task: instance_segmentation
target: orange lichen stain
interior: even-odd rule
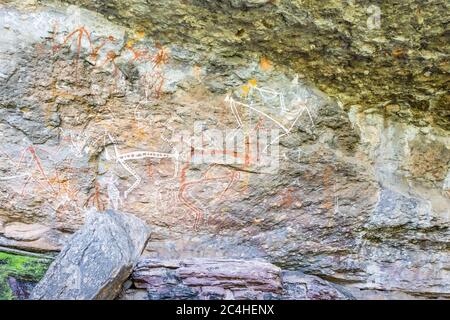
[[[397,48],[393,50],[392,51],[392,56],[395,58],[405,58],[407,57],[407,53],[406,49],[402,48]]]
[[[241,87],[242,94],[240,94],[244,97],[247,97],[250,92],[250,91],[252,87],[256,87],[257,83],[257,80],[255,79],[250,79],[246,84]]]
[[[144,38],[145,36],[145,32],[143,31],[137,31],[135,35],[136,39],[140,40]]]
[[[132,48],[138,41],[142,40],[145,36],[145,32],[143,31],[137,31],[133,36],[132,34],[131,39],[128,40],[125,45],[126,48]]]
[[[255,79],[251,79],[248,81],[248,85],[252,87],[256,87],[257,83],[257,80]]]
[[[265,57],[262,57],[260,60],[259,65],[260,69],[264,71],[268,71],[272,69],[273,67],[273,65],[271,61]]]

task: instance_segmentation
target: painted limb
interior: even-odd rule
[[[176,178],[178,175],[179,169],[180,155],[178,151],[177,150],[173,153],[174,155],[175,168],[173,178]]]
[[[225,99],[225,101],[229,106],[233,114],[238,125],[238,128],[242,127],[243,124],[236,108],[235,101],[230,95],[227,95]]]
[[[237,107],[236,109],[235,101],[231,96],[227,95],[226,99],[225,97],[225,102],[228,103],[231,110],[233,114],[238,125],[238,126],[235,130],[234,128],[234,133],[230,133],[231,137],[229,136],[226,137],[226,141],[228,141],[230,139],[234,139],[238,133],[239,131],[243,126],[243,124],[238,112]]]
[[[218,200],[219,202],[223,197],[225,193],[226,193],[236,180],[237,179],[239,178],[239,172],[233,172],[232,171],[230,180],[223,192],[219,195]]]
[[[18,170],[21,164],[25,157],[25,154],[27,150],[27,148],[26,148],[21,151],[18,163],[16,165],[16,171]]]
[[[16,166],[16,171],[20,168],[21,164],[25,157],[25,153],[28,152],[31,154],[30,163],[28,164],[31,164],[31,162],[34,162],[38,170],[42,175],[45,179],[47,183],[50,187],[51,191],[56,194],[56,192],[53,187],[43,168],[42,164],[38,156],[37,156],[35,147],[31,146],[30,146],[26,148],[21,152],[19,161]],[[32,175],[30,174],[29,178],[25,184],[23,190],[31,178]]]
[[[258,92],[260,96],[263,101],[267,100],[271,100],[282,94],[274,90],[269,88],[270,89],[259,87],[254,87]],[[271,95],[269,96],[271,97],[267,96],[267,95]],[[266,95],[263,94],[268,94]]]
[[[335,215],[340,213],[339,208],[339,199],[337,196],[335,200],[335,204],[334,213]]]
[[[115,139],[112,136],[109,132],[107,133],[108,137],[112,143],[114,148],[115,156],[116,159],[118,159],[118,158],[120,154],[119,154]]]
[[[128,171],[136,180],[124,193],[124,198],[127,199],[128,195],[139,185],[142,180],[142,179],[129,165],[124,162],[126,161],[119,160],[118,161],[126,171]]]
[[[304,108],[306,108],[308,114],[311,122],[314,128],[315,124],[313,120],[312,116],[308,107],[305,105]]]
[[[72,150],[73,150],[76,157],[78,158],[82,157],[82,150],[83,148],[79,149],[81,148],[74,142],[73,135],[74,134],[70,133],[70,141],[72,146]]]
[[[185,199],[184,193],[188,185],[187,183],[180,185],[180,189],[178,195],[178,199],[189,209],[193,212],[194,212],[195,220],[194,225],[194,229],[197,229],[199,219],[203,213],[200,209],[199,209],[190,201],[186,198]]]
[[[44,176],[53,193],[57,193],[56,192],[54,189],[52,184],[51,183],[44,170],[41,162],[35,151],[34,147],[28,147],[31,149],[29,149],[32,155],[36,165],[41,174]]]
[[[311,113],[307,105],[308,105],[308,98],[307,98],[304,100],[297,96],[297,98],[295,101],[291,102],[291,107],[293,103],[298,103],[302,108],[302,112],[306,109],[309,118],[311,122],[312,126],[315,126],[315,124]]]
[[[22,197],[24,194],[25,189],[32,177],[32,175],[30,175],[27,179],[22,187],[21,193],[20,193]]]
[[[141,182],[141,178],[130,166],[126,164],[124,160],[122,159],[117,147],[115,139],[112,137],[110,133],[108,133],[108,136],[113,145],[115,153],[115,158],[118,163],[137,180],[125,191],[124,196],[125,200],[127,198],[129,193],[135,189],[140,183]]]
[[[63,42],[63,45],[67,44],[68,40],[76,33],[79,32],[79,29],[77,29],[73,31],[67,36],[66,37]]]
[[[268,147],[272,145],[273,143],[277,141],[281,138],[285,136],[289,135],[295,125],[300,118],[303,113],[304,109],[301,109],[298,113],[294,121],[288,131],[289,132],[287,132],[276,137],[264,148],[263,153],[267,152]]]
[[[261,98],[266,104],[269,99],[269,101],[275,99],[277,96],[278,98],[281,111],[283,114],[286,110],[284,95],[281,93],[274,90],[270,89],[256,87],[254,88],[258,91]],[[265,93],[272,96],[270,98],[266,95],[263,94]]]
[[[234,100],[232,100],[230,106],[233,114],[238,124],[238,128],[241,128],[243,125],[242,120],[235,105]]]
[[[246,104],[239,102],[235,102],[235,103],[244,107],[246,107],[254,111],[267,118],[273,122],[277,125],[284,131],[288,134],[289,130],[279,122],[262,111],[259,110],[247,104]]]
[[[178,196],[179,200],[195,214],[196,220],[195,218],[194,228],[197,229],[202,215],[205,213],[196,206],[190,200],[186,198],[184,194],[187,188],[191,186],[196,185],[210,181],[215,181],[219,180],[230,179],[228,186],[226,188],[221,194],[219,198],[220,199],[224,193],[228,190],[231,185],[235,180],[236,175],[233,172],[231,179],[228,175],[224,176],[207,178],[208,173],[212,168],[216,166],[216,164],[212,164],[207,170],[204,174],[204,178],[197,180],[184,183],[180,186],[180,190]]]
[[[111,204],[115,210],[117,210],[123,205],[122,200],[120,196],[120,192],[118,188],[117,188],[115,184],[117,180],[111,177],[109,182],[107,186],[108,196],[109,199]]]
[[[141,123],[147,120],[148,117],[144,117],[142,116],[140,111],[137,110],[140,108],[141,104],[139,103],[134,110],[134,118],[138,125],[138,128],[141,129],[146,127],[141,124]],[[147,94],[146,95],[146,101],[148,101]]]
[[[106,138],[104,135],[104,140],[105,156],[107,161],[110,161],[112,159],[108,151],[108,147],[106,145]]]
[[[284,95],[280,94],[280,98],[279,96],[280,102],[281,111],[283,114],[286,110]]]

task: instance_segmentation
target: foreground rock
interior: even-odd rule
[[[122,284],[130,274],[145,246],[149,235],[149,231],[146,225],[139,219],[131,215],[110,210],[103,213],[93,212],[88,215],[86,224],[69,240],[66,246],[54,261],[43,279],[32,292],[31,299],[113,299],[121,289]]]
[[[130,300],[140,299],[145,300],[167,300],[190,299],[220,300],[225,299],[229,300],[252,299],[299,299],[318,300],[333,299],[352,299],[352,296],[337,286],[314,276],[306,275],[300,272],[284,271],[269,263],[258,260],[212,259],[199,258],[186,260],[168,260],[146,259],[141,260],[133,272],[129,288],[122,293],[121,299]]]

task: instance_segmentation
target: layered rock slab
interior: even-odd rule
[[[90,212],[86,219],[86,224],[77,232],[73,236],[52,264],[41,282],[36,286],[31,295],[30,299],[49,300],[80,300],[103,299],[114,299],[120,290],[123,282],[127,279],[144,248],[149,236],[149,230],[145,223],[130,214],[109,210],[103,213],[95,212]]]
[[[162,260],[145,258],[139,262],[130,278],[131,282],[126,290],[121,294],[120,299],[164,300],[190,299],[195,300],[211,300],[272,299],[341,300],[353,299],[351,295],[341,288],[320,278],[297,271],[283,271],[278,267],[262,260],[216,259],[198,258],[182,260]]]

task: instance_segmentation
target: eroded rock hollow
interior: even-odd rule
[[[151,226],[152,235],[143,255],[151,262],[190,259],[231,259],[266,259],[273,267],[318,277],[345,287],[355,298],[450,297],[449,219],[450,215],[450,113],[448,86],[448,24],[441,12],[448,12],[448,1],[434,1],[425,6],[422,1],[383,2],[357,1],[200,1],[1,1],[0,16],[0,247],[47,253],[59,251],[72,233],[82,226],[89,208],[129,211]]]

